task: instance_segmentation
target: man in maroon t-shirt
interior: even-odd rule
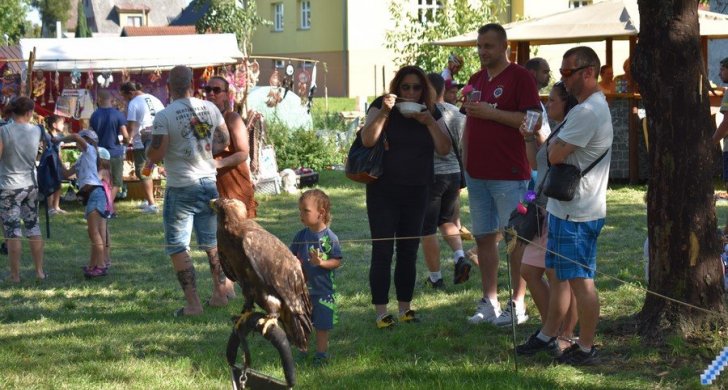
[[[541,110],[540,101],[534,79],[525,68],[509,62],[506,56],[507,38],[505,30],[498,24],[486,24],[478,30],[477,47],[482,69],[470,77],[468,85],[481,96],[470,94],[464,105],[467,117],[465,132],[463,137],[464,161],[474,235],[476,239],[483,292],[483,299],[478,303],[476,313],[468,319],[470,323],[494,322],[500,314],[500,306],[497,300],[497,272],[499,263],[497,245],[500,238],[499,230],[506,226],[510,215],[525,194],[531,170],[526,156],[524,140],[518,129],[528,109]],[[515,310],[510,306],[505,310]]]

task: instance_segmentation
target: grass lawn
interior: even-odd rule
[[[368,286],[369,245],[362,242],[342,242],[345,258],[336,280],[340,299],[340,323],[331,333],[331,363],[324,368],[298,367],[298,381],[300,388],[414,389],[433,388],[522,389],[580,388],[609,389],[700,388],[699,376],[728,340],[713,333],[689,340],[675,339],[659,350],[645,347],[633,332],[630,316],[640,310],[644,297],[642,244],[646,235],[644,187],[614,186],[608,193],[608,220],[600,238],[599,271],[630,282],[627,286],[600,275],[597,280],[602,308],[597,340],[604,364],[588,368],[557,367],[545,356],[518,359],[518,372],[514,368],[510,328],[500,329],[489,325],[471,326],[464,319],[472,313],[480,293],[477,270],[465,285],[452,286],[452,263],[443,261],[447,287],[443,293],[423,288],[426,270],[421,260],[418,264],[419,276],[413,306],[422,314],[423,323],[402,325],[391,331],[376,330]],[[240,294],[227,308],[208,308],[201,317],[176,319],[171,315],[184,301],[169,259],[164,254],[161,215],[141,215],[131,202],[120,202],[120,217],[110,222],[113,265],[109,277],[85,281],[80,268],[87,262],[88,244],[81,207],[65,205],[72,213],[52,219],[52,237],[46,244],[46,261],[49,280],[41,284],[34,282],[30,258],[25,244],[21,270],[24,281],[18,286],[0,283],[0,389],[229,389],[229,375],[223,354],[231,326],[229,318],[243,306]],[[333,199],[333,229],[343,241],[369,237],[363,187],[345,179],[341,172],[322,172],[321,185]],[[287,243],[301,227],[297,209],[297,195],[261,196],[258,222]],[[274,349],[258,336],[252,338],[253,367],[282,379],[282,375]],[[211,282],[204,252],[193,251],[202,300],[209,298]],[[535,305],[528,305],[530,320],[516,329],[519,343],[540,326]],[[505,260],[501,260],[500,303],[507,301]],[[464,220],[469,226],[469,207],[464,193],[462,211]],[[715,388],[728,388],[728,375],[715,381]],[[725,221],[728,207],[719,204],[719,221]],[[451,258],[449,251],[443,251],[443,260]]]

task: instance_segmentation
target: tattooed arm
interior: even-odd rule
[[[570,144],[557,137],[556,137],[555,141],[549,144],[548,149],[548,159],[551,164],[557,164],[564,163],[568,155],[570,155],[577,147],[576,145]]]
[[[167,150],[169,142],[169,136],[165,134],[153,134],[151,143],[146,150],[147,161],[152,164],[155,164],[163,160]]]
[[[217,154],[221,152],[229,145],[230,141],[230,135],[228,129],[224,121],[213,131],[212,142],[212,151],[213,155]]]

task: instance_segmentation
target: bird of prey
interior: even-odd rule
[[[253,312],[253,307],[255,303],[267,313],[263,321],[263,335],[267,333],[269,327],[277,325],[279,320],[290,342],[304,352],[307,348],[308,338],[312,330],[311,314],[312,308],[301,264],[286,245],[254,221],[247,218],[247,211],[244,203],[234,199],[218,199],[211,201],[211,206],[218,216],[218,225],[217,229],[218,249],[221,265],[226,276],[240,285],[245,300],[241,317],[237,324],[243,323]]]

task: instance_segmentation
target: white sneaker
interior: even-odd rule
[[[142,210],[147,208],[149,205],[147,200],[145,200],[141,202],[140,203],[137,207]]]
[[[145,214],[155,214],[159,212],[159,210],[156,204],[152,204],[154,205],[149,205],[141,210],[142,213]]]
[[[478,324],[486,322],[492,323],[499,317],[501,313],[499,305],[495,307],[488,301],[484,301],[481,299],[477,305],[476,311],[474,315],[468,318],[468,322],[472,324]]]
[[[526,313],[525,308],[523,305],[519,308],[513,301],[509,301],[506,307],[502,312],[498,318],[493,322],[495,326],[503,327],[511,325],[512,317],[512,312],[515,311],[516,315],[516,325],[521,324],[527,321],[529,317]]]

